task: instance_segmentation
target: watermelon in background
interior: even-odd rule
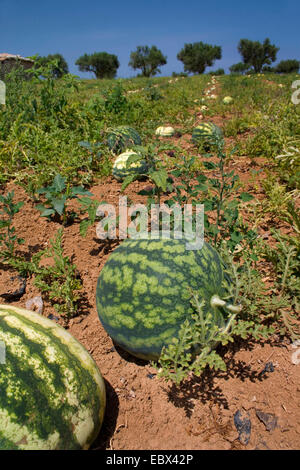
[[[97,436],[101,427],[105,409],[106,397],[105,386],[102,376],[93,359],[80,343],[63,328],[52,321],[34,312],[12,306],[0,305],[0,344],[5,347],[5,357],[0,364],[0,449],[39,450],[59,450],[88,449]]]
[[[200,300],[205,299],[204,313],[212,313],[215,323],[220,327],[224,326],[224,318],[226,314],[222,307],[211,306],[212,297],[229,297],[229,281],[224,272],[224,264],[216,250],[206,243],[198,250],[186,250],[186,240],[181,239],[126,239],[112,253],[102,270],[98,279],[96,298],[98,314],[103,326],[116,344],[136,357],[148,360],[158,360],[163,345],[168,345],[177,334],[184,320],[191,317],[193,310],[191,306],[189,287],[199,293]],[[228,287],[224,289],[223,282]]]
[[[232,104],[234,100],[233,99],[231,96],[225,96],[223,99],[223,103],[227,105],[230,104]]]
[[[109,147],[114,154],[118,154],[123,151],[135,145],[142,145],[141,138],[136,130],[128,126],[120,126],[109,130],[107,138],[107,142]]]
[[[166,127],[161,126],[156,129],[155,134],[159,136],[170,137],[174,135],[175,134],[175,130],[174,128],[170,126]]]
[[[220,127],[211,122],[205,122],[198,125],[198,126],[193,129],[192,136],[192,141],[197,145],[203,144],[205,146],[209,148],[213,140],[223,138],[223,133]]]

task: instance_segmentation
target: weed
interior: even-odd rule
[[[80,298],[78,291],[83,288],[80,280],[79,280],[76,267],[64,253],[62,244],[63,230],[59,229],[55,238],[50,240],[50,246],[33,256],[31,264],[31,271],[35,273],[34,285],[52,301],[53,305],[57,312],[63,315],[68,319],[74,316],[78,313],[78,302]],[[41,266],[42,259],[51,259],[54,264],[50,266]]]
[[[21,244],[25,241],[16,235],[16,231],[13,225],[13,221],[15,214],[17,214],[24,203],[23,201],[16,203],[13,202],[14,196],[14,190],[6,195],[0,195],[0,202],[2,206],[2,209],[0,209],[0,215],[5,217],[0,219],[0,261],[9,263],[10,260],[14,258],[15,254],[16,246]]]
[[[71,187],[71,185],[66,183],[66,178],[63,177],[57,173],[51,185],[37,190],[37,194],[44,195],[46,202],[43,204],[38,204],[36,209],[40,210],[42,217],[50,218],[57,215],[61,221],[63,225],[66,225],[69,220],[75,218],[76,213],[72,212],[68,212],[67,202],[72,199],[77,198],[80,196],[92,196],[92,194],[81,186]]]

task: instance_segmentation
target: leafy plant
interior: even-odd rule
[[[17,214],[24,203],[23,201],[16,203],[13,202],[14,196],[14,191],[10,191],[7,195],[0,195],[0,202],[2,206],[2,209],[0,209],[0,215],[5,217],[0,219],[0,260],[3,262],[8,262],[14,257],[15,253],[16,245],[22,244],[24,240],[16,235],[16,231],[13,225],[13,221],[15,214]]]
[[[148,172],[144,174],[137,173],[133,173],[126,177],[122,185],[122,191],[124,191],[129,184],[138,179],[142,177],[147,178],[150,182],[154,184],[154,189],[153,194],[157,195],[155,203],[159,205],[161,198],[162,194],[166,192],[168,188],[168,183],[170,182],[168,174],[166,170],[157,159],[156,154],[155,148],[152,146],[143,147],[137,146],[132,149],[137,153],[129,157],[127,161],[127,168],[129,168],[131,164],[141,160],[145,160],[147,162]],[[149,203],[154,203],[154,199],[150,199]]]
[[[63,230],[59,229],[55,238],[50,240],[50,246],[44,250],[42,250],[32,257],[31,270],[35,274],[34,285],[40,290],[48,296],[57,312],[64,315],[68,318],[75,316],[78,312],[78,302],[80,298],[78,291],[83,288],[81,282],[78,276],[76,266],[71,261],[68,256],[64,256],[64,253],[62,244]],[[53,261],[53,265],[49,266],[41,266],[41,261],[48,258]]]
[[[176,202],[181,204],[189,202],[195,205],[200,203],[204,204],[205,216],[205,226],[206,234],[209,239],[214,245],[218,245],[223,239],[227,238],[227,243],[232,249],[245,238],[248,243],[256,236],[254,232],[248,229],[239,216],[239,205],[252,199],[250,194],[243,192],[237,196],[235,189],[238,183],[238,176],[232,171],[228,171],[227,167],[231,157],[234,154],[235,148],[227,155],[224,151],[224,139],[216,134],[211,135],[212,147],[215,151],[218,159],[216,163],[210,160],[206,160],[202,162],[207,171],[214,171],[214,177],[209,177],[203,173],[195,177],[195,182],[192,182],[190,170],[194,162],[194,158],[189,159],[183,158],[183,164],[171,173],[180,180],[180,184],[174,186],[176,195],[169,199],[169,204]],[[208,159],[214,154],[204,154]]]
[[[94,167],[96,162],[99,162],[103,156],[103,152],[101,150],[102,146],[103,148],[103,143],[99,142],[80,141],[78,144],[81,147],[87,150],[88,155],[87,162],[87,166],[91,168],[93,168]]]
[[[74,218],[76,214],[68,212],[67,202],[79,196],[92,196],[92,194],[81,186],[77,186],[71,187],[70,183],[66,183],[66,179],[59,174],[57,174],[54,179],[51,185],[38,189],[36,194],[44,195],[46,202],[43,204],[38,204],[37,207],[41,212],[41,216],[50,218],[57,215],[65,226],[70,218]]]
[[[154,86],[153,82],[150,79],[147,85],[144,89],[144,91],[146,98],[150,101],[157,101],[163,99],[163,96],[157,88],[157,86]]]
[[[84,237],[86,236],[88,228],[93,225],[94,225],[95,221],[100,219],[97,215],[97,210],[100,204],[106,204],[105,202],[101,202],[101,203],[95,200],[93,200],[87,197],[80,199],[79,200],[82,208],[82,212],[86,213],[87,211],[88,217],[82,220],[80,224],[80,235]]]
[[[172,343],[162,349],[158,364],[153,364],[158,370],[159,377],[163,377],[168,381],[172,381],[178,385],[190,375],[200,376],[207,366],[216,370],[226,370],[226,364],[215,349],[218,344],[226,345],[230,342],[233,342],[236,336],[246,338],[251,335],[257,338],[261,335],[266,336],[269,332],[253,322],[241,319],[236,320],[239,315],[240,307],[235,305],[236,312],[229,315],[223,327],[218,327],[215,323],[211,313],[204,316],[203,311],[204,301],[199,301],[198,293],[191,291],[191,303],[195,312],[192,316],[192,321],[186,320],[182,325],[177,338],[173,339]],[[196,355],[192,351],[200,348],[200,353]]]
[[[105,110],[110,113],[115,114],[122,114],[126,112],[128,108],[128,101],[124,93],[123,87],[122,87],[121,83],[117,83],[111,90],[104,92],[104,99],[105,97],[104,106]]]

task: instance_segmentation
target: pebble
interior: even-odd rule
[[[268,431],[272,431],[277,427],[277,423],[278,419],[274,414],[270,413],[264,413],[264,412],[260,410],[256,410],[256,414],[260,421],[263,422],[263,423]]]
[[[251,432],[251,422],[249,414],[247,413],[243,410],[237,410],[235,414],[234,415],[234,423],[237,430],[239,434],[239,440],[242,444],[246,445],[249,443]]]
[[[28,309],[37,312],[38,314],[42,314],[43,313],[43,309],[44,307],[42,298],[39,296],[34,297],[34,298],[27,300],[25,305],[26,309]]]

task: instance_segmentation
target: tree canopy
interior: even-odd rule
[[[184,66],[184,71],[191,73],[195,73],[202,74],[208,66],[212,66],[216,60],[222,58],[222,50],[220,46],[212,45],[201,42],[194,43],[189,43],[185,44],[183,48],[177,55],[177,59],[183,62]]]
[[[68,65],[66,61],[62,55],[58,53],[54,54],[50,54],[46,56],[38,56],[35,60],[35,67],[47,67],[54,78],[60,78],[64,75],[69,73]]]
[[[297,73],[299,70],[300,63],[299,60],[294,59],[291,59],[287,60],[283,60],[276,65],[275,72],[278,73]]]
[[[85,72],[93,72],[97,79],[108,78],[113,78],[115,77],[120,64],[116,55],[105,52],[96,52],[92,54],[85,54],[78,58],[75,64],[78,66],[80,71]]]
[[[276,56],[279,49],[275,45],[270,43],[270,39],[266,38],[262,44],[258,41],[253,41],[246,39],[241,39],[238,45],[238,50],[242,57],[243,63],[253,67],[255,73],[260,73],[264,65],[271,65],[272,62],[276,61]]]
[[[161,51],[155,46],[150,47],[148,46],[138,46],[136,51],[131,52],[130,56],[130,60],[128,65],[134,69],[141,69],[142,73],[142,76],[149,77],[153,76],[160,72],[159,67],[167,63],[167,57],[163,55]]]
[[[229,69],[231,73],[240,74],[246,73],[249,70],[250,66],[249,64],[246,64],[242,62],[236,63],[229,67]]]

